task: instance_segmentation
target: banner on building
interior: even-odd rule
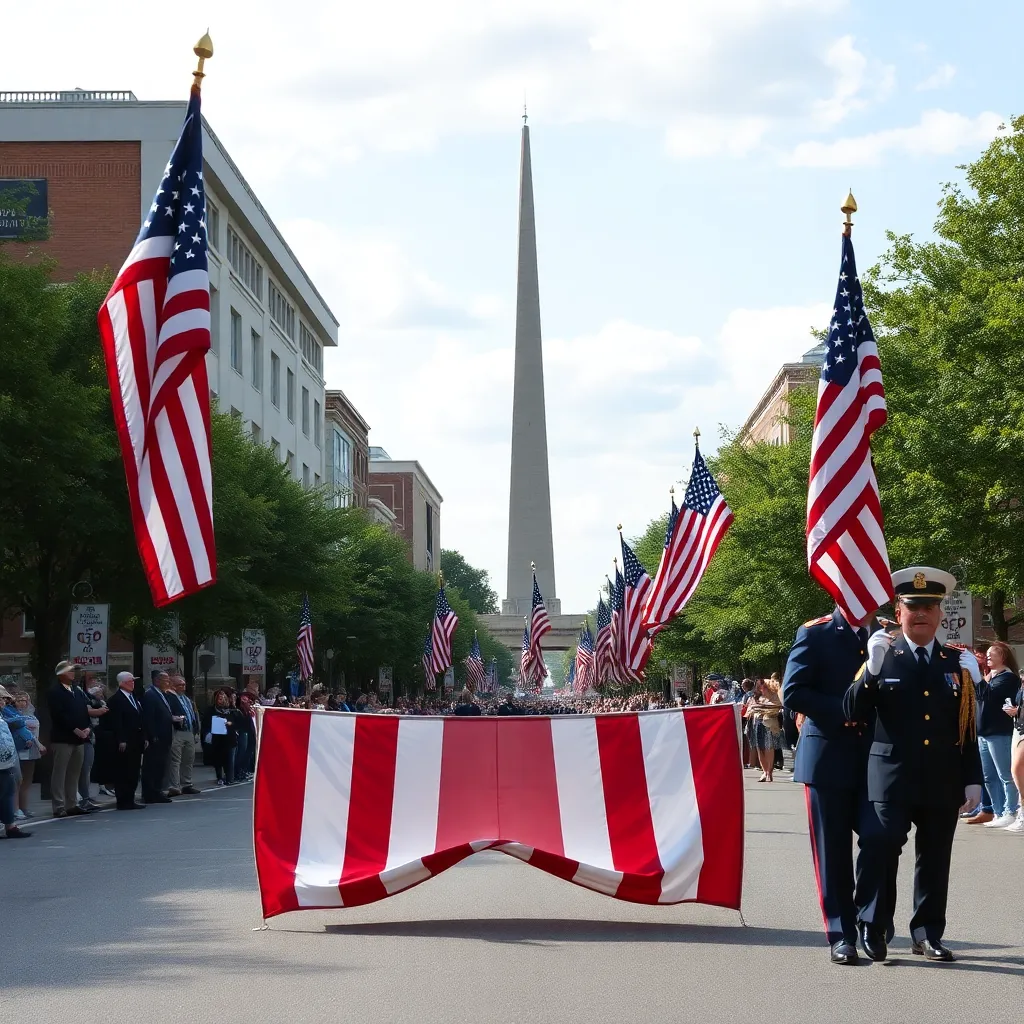
[[[89,671],[106,671],[108,642],[109,604],[73,604],[71,614],[69,657],[71,661]]]
[[[970,591],[958,590],[945,596],[941,604],[942,616],[937,637],[942,644],[960,644],[973,648],[974,635],[973,624],[973,603]]]
[[[673,696],[678,696],[690,693],[693,686],[693,673],[692,666],[684,665],[674,664],[670,666],[670,679]]]
[[[393,668],[390,666],[381,666],[378,671],[378,692],[380,696],[391,696],[393,688]]]
[[[454,683],[455,679],[453,666],[449,666],[446,671],[444,677],[444,690],[450,693],[454,691]]]
[[[243,629],[242,634],[241,659],[241,672],[243,676],[264,676],[266,672],[266,645],[265,632],[261,630],[249,629]]]

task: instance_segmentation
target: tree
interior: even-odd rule
[[[497,614],[499,610],[497,593],[491,587],[488,571],[471,566],[459,552],[454,550],[442,549],[441,556],[441,567],[446,585],[457,588],[471,609],[479,614]]]

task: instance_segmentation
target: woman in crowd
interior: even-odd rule
[[[782,704],[779,692],[771,680],[759,680],[755,683],[754,696],[749,705],[748,715],[752,720],[752,744],[757,753],[757,757],[762,771],[760,782],[773,782],[775,752],[781,748],[783,731],[781,722]]]
[[[21,776],[17,795],[15,817],[20,820],[32,816],[29,807],[31,786],[33,782],[36,763],[46,753],[46,749],[38,740],[40,723],[34,712],[34,708],[26,691],[19,690],[12,693],[14,709],[24,722],[24,727],[31,737],[29,741],[20,745],[15,737],[20,762]]]
[[[1015,823],[1020,802],[1011,767],[1011,758],[1014,728],[1012,721],[1003,710],[1008,703],[1012,706],[1020,685],[1017,662],[1012,648],[1002,641],[994,641],[986,652],[989,672],[977,689],[977,709],[978,743],[986,789],[992,805],[983,805],[981,812],[966,820],[970,824],[982,824],[992,828],[1005,828]]]
[[[232,693],[225,689],[218,689],[214,695],[214,705],[205,712],[203,720],[203,739],[210,756],[208,762],[215,768],[218,786],[233,784],[235,769],[235,754],[237,743],[237,728],[233,717],[230,698]],[[214,726],[215,719],[219,725]]]
[[[12,733],[4,716],[0,714],[0,822],[4,827],[6,838],[28,838],[32,833],[21,830],[17,824],[16,811],[17,789],[20,777],[18,750]],[[11,700],[11,696],[4,688],[0,687],[0,704],[6,705]]]
[[[1003,710],[1012,723],[1014,729],[1011,739],[1011,770],[1018,794],[1018,811],[1016,820],[1006,827],[1006,831],[1024,835],[1024,674],[1022,672],[1019,681],[1020,685],[1014,697],[1008,705],[1004,705]]]
[[[252,777],[254,773],[256,746],[255,710],[251,694],[244,692],[238,697],[238,708],[234,710],[238,740],[235,758],[235,782],[243,782]]]

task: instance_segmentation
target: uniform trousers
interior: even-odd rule
[[[135,801],[135,793],[139,783],[141,765],[142,761],[142,748],[140,744],[127,744],[124,751],[116,750],[114,756],[114,785],[117,807],[131,807]]]
[[[192,772],[195,755],[195,738],[191,730],[181,729],[174,732],[170,749],[163,788],[179,790],[193,786]]]
[[[50,744],[53,760],[51,780],[51,798],[53,813],[58,814],[76,806],[77,791],[84,755],[84,744],[75,744],[54,742]]]
[[[159,797],[164,786],[164,779],[170,748],[170,743],[164,743],[157,740],[150,740],[145,752],[142,767],[142,783],[143,799],[148,802]]]
[[[893,918],[897,892],[896,880],[900,855],[912,825],[916,826],[915,845],[914,912],[910,922],[911,938],[918,942],[927,939],[934,943],[941,942],[945,928],[952,845],[958,821],[958,806],[929,806],[889,802],[875,802],[873,806],[877,827],[861,839],[865,857],[873,862],[872,876],[874,883],[862,911],[863,920],[877,928],[886,928]]]

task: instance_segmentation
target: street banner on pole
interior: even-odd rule
[[[391,696],[393,687],[393,668],[390,666],[381,666],[378,672],[378,691],[380,696]]]
[[[242,665],[241,670],[243,676],[264,676],[266,672],[266,647],[265,632],[261,630],[245,629],[242,632],[242,646],[241,651]]]
[[[454,669],[450,664],[445,672],[444,679],[444,690],[449,693],[454,691]]]
[[[70,660],[88,670],[95,671],[104,671],[108,668],[107,659],[109,612],[109,604],[73,604],[72,608],[70,630],[69,653]]]
[[[962,589],[946,595],[941,602],[942,615],[938,635],[939,642],[945,645],[952,643],[964,645],[969,648],[973,647],[973,603],[971,593]]]

